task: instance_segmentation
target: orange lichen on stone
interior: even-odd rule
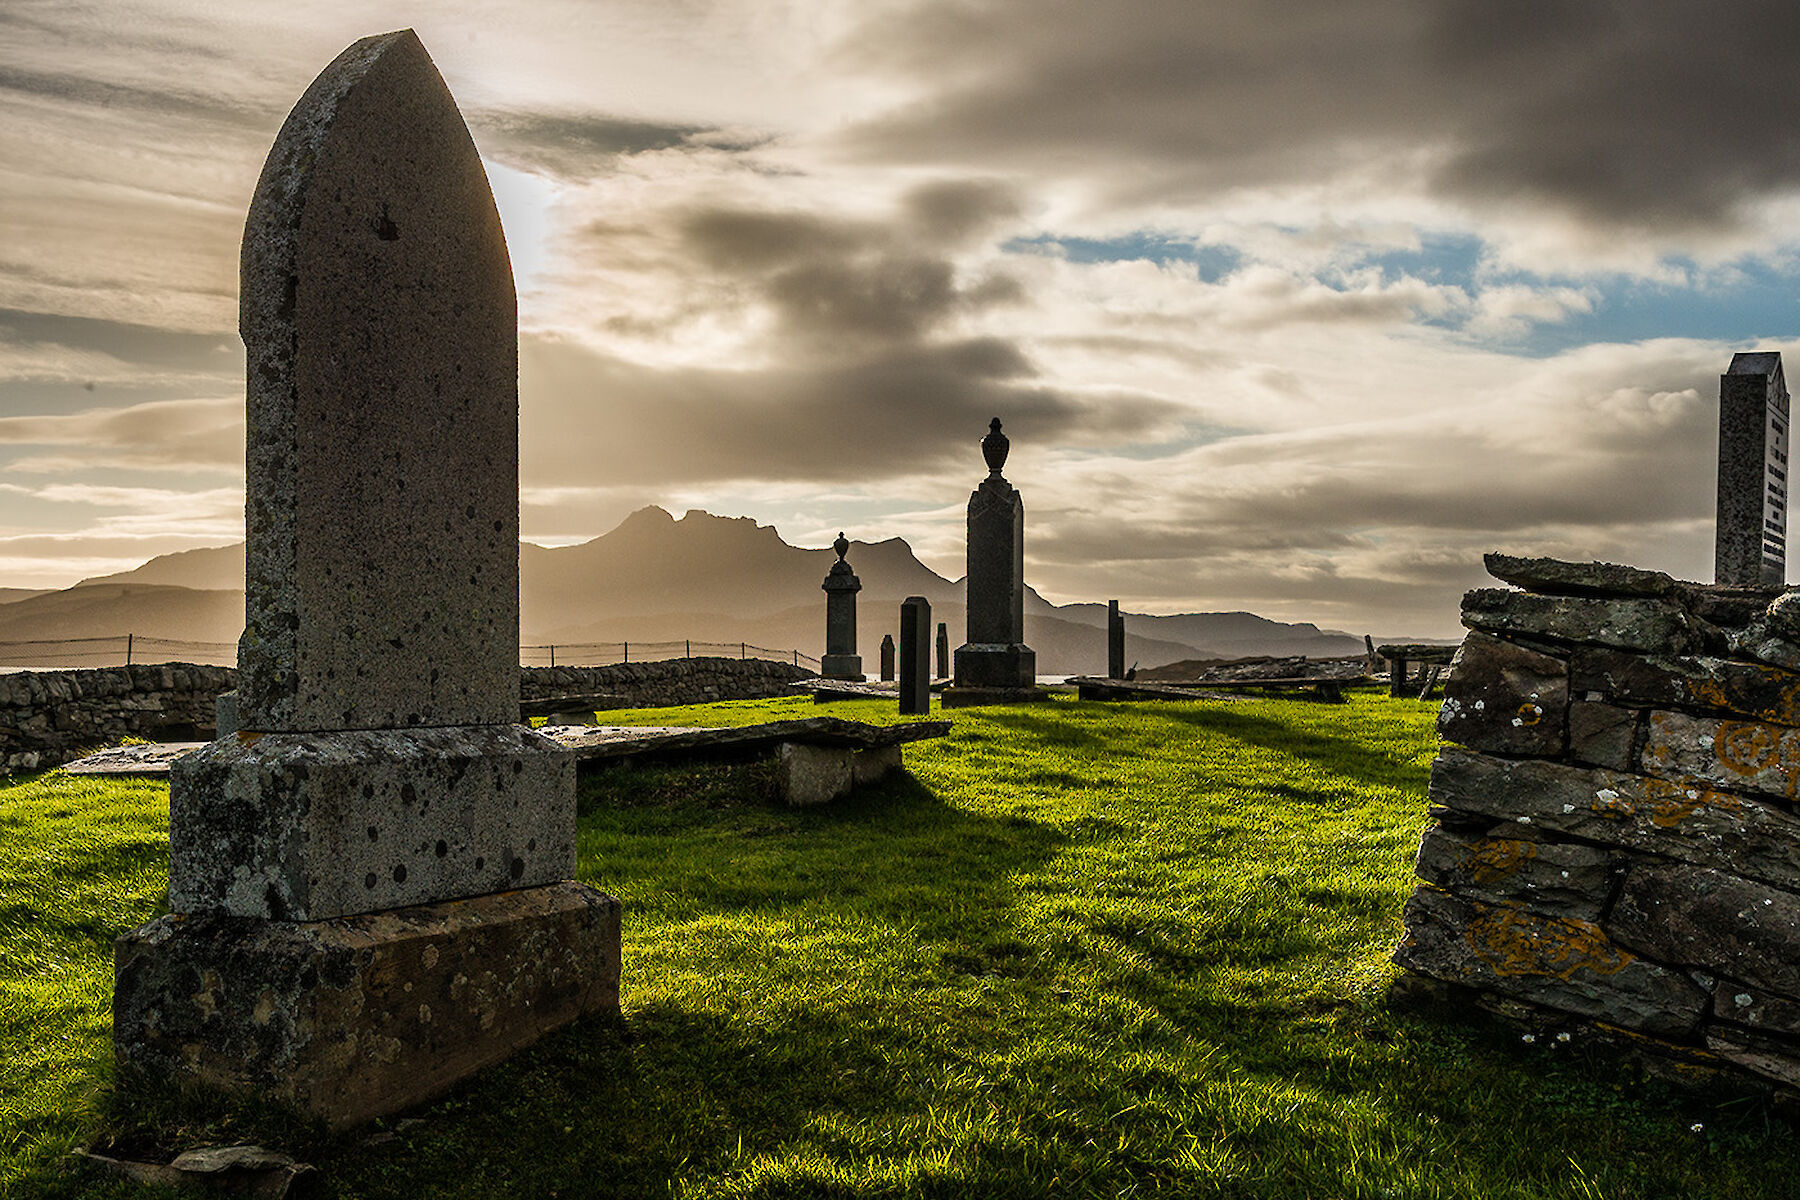
[[[1586,920],[1532,916],[1518,908],[1477,905],[1464,936],[1473,952],[1499,975],[1551,977],[1567,981],[1577,972],[1584,969],[1601,975],[1614,975],[1634,961],[1635,956],[1611,943],[1599,925]]]
[[[1528,841],[1505,839],[1486,839],[1471,846],[1462,863],[1463,870],[1474,882],[1485,885],[1501,881],[1516,873],[1539,854],[1537,845]]]
[[[1690,817],[1709,808],[1721,810],[1736,816],[1742,816],[1743,805],[1735,795],[1692,782],[1687,785],[1651,778],[1645,784],[1645,799],[1650,805],[1650,821],[1661,828],[1673,828]]]
[[[1517,713],[1517,724],[1524,726],[1534,726],[1540,722],[1544,715],[1544,710],[1535,703],[1528,702],[1519,706]]]
[[[1713,745],[1715,755],[1722,766],[1743,776],[1751,776],[1781,764],[1782,748],[1777,730],[1761,722],[1739,721],[1725,721],[1720,723]]]

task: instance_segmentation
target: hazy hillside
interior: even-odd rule
[[[609,533],[575,546],[552,548],[521,544],[521,641],[538,644],[694,641],[751,644],[818,655],[822,652],[824,596],[819,586],[836,557],[831,549],[792,547],[772,527],[694,510],[679,519],[651,506],[633,514]],[[0,642],[135,634],[196,641],[235,642],[242,625],[244,546],[237,544],[160,556],[131,571],[90,579],[68,589],[5,602],[0,591]],[[1146,616],[1127,614],[1127,660],[1148,667],[1177,660],[1270,654],[1326,657],[1361,652],[1362,639],[1308,624],[1285,624],[1242,612]],[[952,648],[963,642],[963,587],[922,565],[902,538],[874,543],[854,542],[847,557],[864,585],[858,603],[859,650],[870,675],[876,672],[882,634],[897,633],[899,603],[910,594],[929,598],[935,620],[947,623]],[[1102,673],[1106,665],[1104,602],[1055,606],[1027,590],[1025,635],[1044,673]]]
[[[35,589],[0,587],[0,604],[12,603],[47,593],[51,589]]]

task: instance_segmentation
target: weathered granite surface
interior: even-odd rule
[[[1672,1077],[1715,1081],[1731,1077],[1763,1090],[1800,1089],[1800,669],[1796,592],[1690,583],[1624,567],[1490,556],[1491,569],[1530,591],[1477,590],[1465,599],[1466,637],[1438,721],[1445,744],[1431,772],[1431,817],[1417,859],[1418,888],[1403,913],[1407,934],[1395,960],[1410,971],[1509,1020],[1589,1024],[1597,1037],[1640,1059],[1671,1065]]]
[[[481,1068],[500,1061],[583,1014],[618,1012],[620,902],[576,883],[560,884],[313,923],[265,921],[219,914],[164,916],[122,937],[115,947],[114,1035],[119,1059],[156,1077],[176,1076],[290,1105],[342,1128],[430,1099]]]
[[[240,728],[265,732],[499,724],[516,720],[518,600],[517,335],[515,294],[505,240],[482,162],[454,101],[418,38],[407,29],[358,41],[322,72],[291,112],[267,157],[244,227],[239,326],[247,351],[247,623],[240,647]]]
[[[180,759],[171,768],[170,905],[178,914],[217,911],[284,921],[311,921],[572,879],[576,864],[574,765],[552,740],[519,725],[339,733],[238,734]]]

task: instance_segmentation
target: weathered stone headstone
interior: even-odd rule
[[[417,37],[409,30],[359,40],[319,75],[289,116],[267,157],[243,240],[240,325],[247,352],[247,623],[240,650],[236,732],[179,761],[171,775],[170,915],[120,938],[115,955],[114,1035],[118,1058],[156,1078],[193,1081],[291,1104],[341,1127],[427,1098],[586,1012],[618,1008],[619,902],[575,882],[574,761],[516,720],[519,702],[518,637],[516,305],[505,241],[483,167],[453,99]]]
[[[931,614],[928,598],[913,595],[902,602],[898,668],[899,684],[899,711],[904,714],[925,714],[930,710],[930,694]]]
[[[950,652],[949,639],[946,622],[939,622],[937,626],[936,643],[936,679],[948,679],[950,675]]]
[[[895,680],[896,650],[895,644],[892,634],[884,635],[880,648],[880,680],[885,681],[891,681]]]
[[[1123,679],[1125,672],[1125,635],[1124,622],[1117,599],[1109,602],[1108,617],[1108,679]]]
[[[1001,474],[1011,445],[996,416],[980,445],[990,473],[972,494],[968,506],[966,602],[967,642],[955,651],[953,684],[941,696],[946,707],[1042,699],[1046,694],[1035,686],[1035,654],[1023,641],[1023,544],[1024,510],[1021,496]]]
[[[838,557],[821,586],[826,593],[826,651],[821,660],[820,674],[823,678],[860,681],[865,678],[857,648],[856,623],[856,595],[861,589],[860,581],[845,559],[850,543],[841,531],[832,546]]]
[[[1785,539],[1787,515],[1788,429],[1790,402],[1779,352],[1735,353],[1727,373],[1721,376],[1715,550],[1715,582],[1744,585],[1782,585],[1785,581]]]

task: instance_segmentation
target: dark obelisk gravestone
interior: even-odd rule
[[[967,516],[966,643],[955,651],[953,684],[942,693],[941,704],[950,707],[1044,699],[1047,694],[1035,686],[1035,654],[1023,641],[1023,550],[1024,510],[1021,496],[1001,474],[1011,446],[996,417],[980,445],[990,473],[970,497]]]
[[[1108,606],[1108,679],[1123,679],[1125,674],[1125,632],[1123,616],[1120,611],[1118,600],[1111,600]]]
[[[926,714],[930,710],[931,622],[930,604],[927,598],[913,595],[902,602],[898,668],[899,692],[899,712],[906,714]]]
[[[880,680],[885,681],[891,681],[895,680],[896,650],[893,635],[884,635],[880,648]]]
[[[826,593],[826,649],[821,661],[820,674],[823,678],[861,681],[865,678],[857,648],[856,621],[856,596],[861,588],[860,581],[845,559],[850,543],[841,531],[832,546],[838,556],[821,586]]]
[[[1779,352],[1735,353],[1726,374],[1721,375],[1715,549],[1715,581],[1727,584],[1781,586],[1785,584],[1785,538],[1787,515],[1788,425],[1790,404]]]
[[[947,680],[950,676],[950,652],[949,639],[946,622],[939,622],[937,626],[936,643],[936,678]]]
[[[179,761],[171,773],[170,915],[120,938],[115,955],[114,1037],[118,1058],[155,1080],[197,1082],[294,1106],[341,1127],[423,1100],[587,1012],[618,1009],[619,902],[572,880],[576,863],[573,761],[516,720],[518,702],[517,313],[505,240],[483,168],[453,98],[411,30],[358,41],[315,79],[276,137],[252,202],[243,240],[240,326],[247,352],[247,615],[240,651],[238,731]]]

